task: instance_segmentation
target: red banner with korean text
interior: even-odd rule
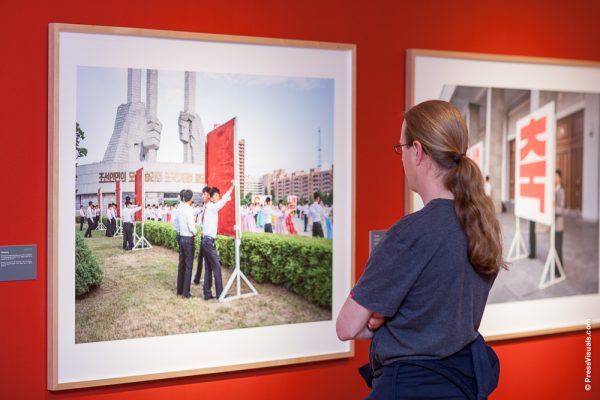
[[[235,135],[235,118],[217,127],[206,135],[205,160],[205,166],[206,182],[209,187],[218,187],[222,195],[230,188],[232,179],[235,177],[235,151],[234,147]],[[218,234],[235,237],[235,190],[231,195],[231,199],[219,212]]]
[[[135,178],[135,198],[133,203],[143,208],[141,210],[135,213],[135,221],[142,221],[144,208],[144,203],[143,198],[144,194],[143,187],[144,189],[143,180],[144,179],[143,172],[143,168],[141,168],[136,171]]]
[[[555,103],[551,102],[516,122],[515,186],[515,216],[548,225],[552,224],[554,217],[554,184],[556,149],[556,128]]]
[[[98,188],[97,193],[97,201],[98,209],[101,210],[102,210],[102,189],[100,188]]]
[[[120,217],[121,205],[121,187],[120,182],[118,179],[116,182],[115,194],[116,202],[115,200],[116,206],[116,216],[119,217]]]

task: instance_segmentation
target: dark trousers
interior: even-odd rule
[[[116,218],[113,218],[111,222],[111,235],[109,236],[114,236],[116,234],[117,230],[117,225]]]
[[[305,213],[303,220],[304,218],[304,232],[307,232],[308,218],[308,217]]]
[[[177,284],[177,295],[181,295],[184,297],[190,297],[190,288],[194,254],[194,238],[189,236],[180,236],[180,262],[178,267]]]
[[[94,220],[94,229],[97,229],[99,224],[99,218],[97,215]]]
[[[272,226],[272,224],[270,223],[266,223],[264,226],[264,232],[267,233],[273,233]]]
[[[463,349],[452,355],[441,359],[423,360],[404,360],[389,364],[378,370],[377,377],[372,380],[372,390],[367,400],[392,399],[399,400],[428,399],[450,400],[461,399],[470,400],[487,399],[489,394],[494,391],[497,386],[500,372],[500,364],[497,356],[493,349],[486,344],[480,335],[476,340]]]
[[[127,222],[128,223],[123,223],[123,249],[126,250],[130,250],[132,249],[134,245],[133,240],[133,230],[134,228],[133,223]]]
[[[530,221],[529,226],[529,234],[530,248],[530,252],[528,258],[533,259],[537,258],[536,257],[536,240],[535,223],[534,221]]]
[[[107,219],[107,223],[105,235],[106,237],[110,237],[114,234],[113,230],[113,226],[112,219]]]
[[[193,280],[195,284],[199,284],[202,274],[203,260],[202,241],[202,237],[201,237],[198,255],[198,259],[196,272]]]
[[[85,222],[85,218],[80,216],[79,218],[80,226],[80,232],[83,228],[84,222]]]
[[[565,268],[564,261],[562,252],[563,236],[563,231],[555,231],[555,248],[557,252],[558,257],[562,266],[563,266],[563,271]],[[556,276],[558,276],[558,270],[554,270],[556,271]]]
[[[324,236],[324,235],[321,222],[313,222],[312,231],[312,236],[315,237],[319,237],[323,238]]]
[[[91,233],[94,228],[94,222],[92,219],[88,218],[87,221],[88,226],[86,231],[84,237],[88,237],[90,238],[92,237],[92,233]]]
[[[212,297],[212,279],[214,274],[216,293],[216,297],[219,298],[223,290],[223,285],[221,273],[221,266],[215,243],[215,239],[207,236],[202,238],[202,250],[205,261],[205,275],[203,289],[204,298],[207,299]]]

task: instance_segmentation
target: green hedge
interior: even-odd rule
[[[260,233],[247,233],[243,233],[240,251],[240,262],[242,271],[259,283],[271,283],[282,286],[321,307],[331,307],[332,279],[332,240],[290,235],[280,235]],[[144,228],[145,237],[150,243],[166,247],[178,251],[175,231],[170,223],[149,221],[145,223]],[[216,244],[222,264],[230,267],[234,265],[234,238],[223,236],[218,236]],[[141,233],[141,224],[137,223],[136,228],[137,234]],[[197,235],[196,249],[201,244]]]
[[[92,287],[97,286],[103,281],[103,273],[100,267],[98,260],[87,245],[84,238],[78,233],[76,233],[76,247],[75,254],[76,260],[75,283],[76,295],[82,295],[90,291]]]

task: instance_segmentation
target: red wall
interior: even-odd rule
[[[394,155],[391,146],[399,137],[404,98],[404,54],[406,47],[596,60],[600,61],[598,26],[600,7],[595,0],[571,2],[547,1],[503,1],[492,7],[481,1],[368,1],[315,0],[291,1],[232,0],[226,1],[187,0],[154,1],[148,0],[58,1],[5,0],[0,5],[0,68],[1,152],[0,245],[34,243],[38,245],[38,280],[0,283],[0,397],[6,399],[80,398],[107,399],[189,399],[204,396],[218,398],[284,398],[288,399],[329,398],[359,399],[367,394],[355,370],[367,358],[367,345],[359,342],[355,359],[226,374],[55,393],[46,392],[46,309],[47,83],[47,23],[54,22],[122,26],[323,41],[357,43],[357,194],[356,241],[357,276],[361,275],[368,252],[368,230],[386,228],[401,215],[403,184],[400,158]],[[584,332],[494,344],[502,363],[501,383],[492,399],[572,399],[593,398],[583,392],[584,356]],[[374,175],[378,182],[387,182],[383,196],[373,199],[363,194],[375,187]],[[594,398],[600,398],[600,384],[596,384]],[[600,333],[595,331],[593,341],[600,343]]]

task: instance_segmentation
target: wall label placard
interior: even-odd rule
[[[373,230],[369,231],[369,254],[371,254],[373,250],[379,243],[387,231],[385,230]]]
[[[37,276],[37,245],[15,245],[13,246],[0,246],[0,281],[33,280],[35,280]]]

